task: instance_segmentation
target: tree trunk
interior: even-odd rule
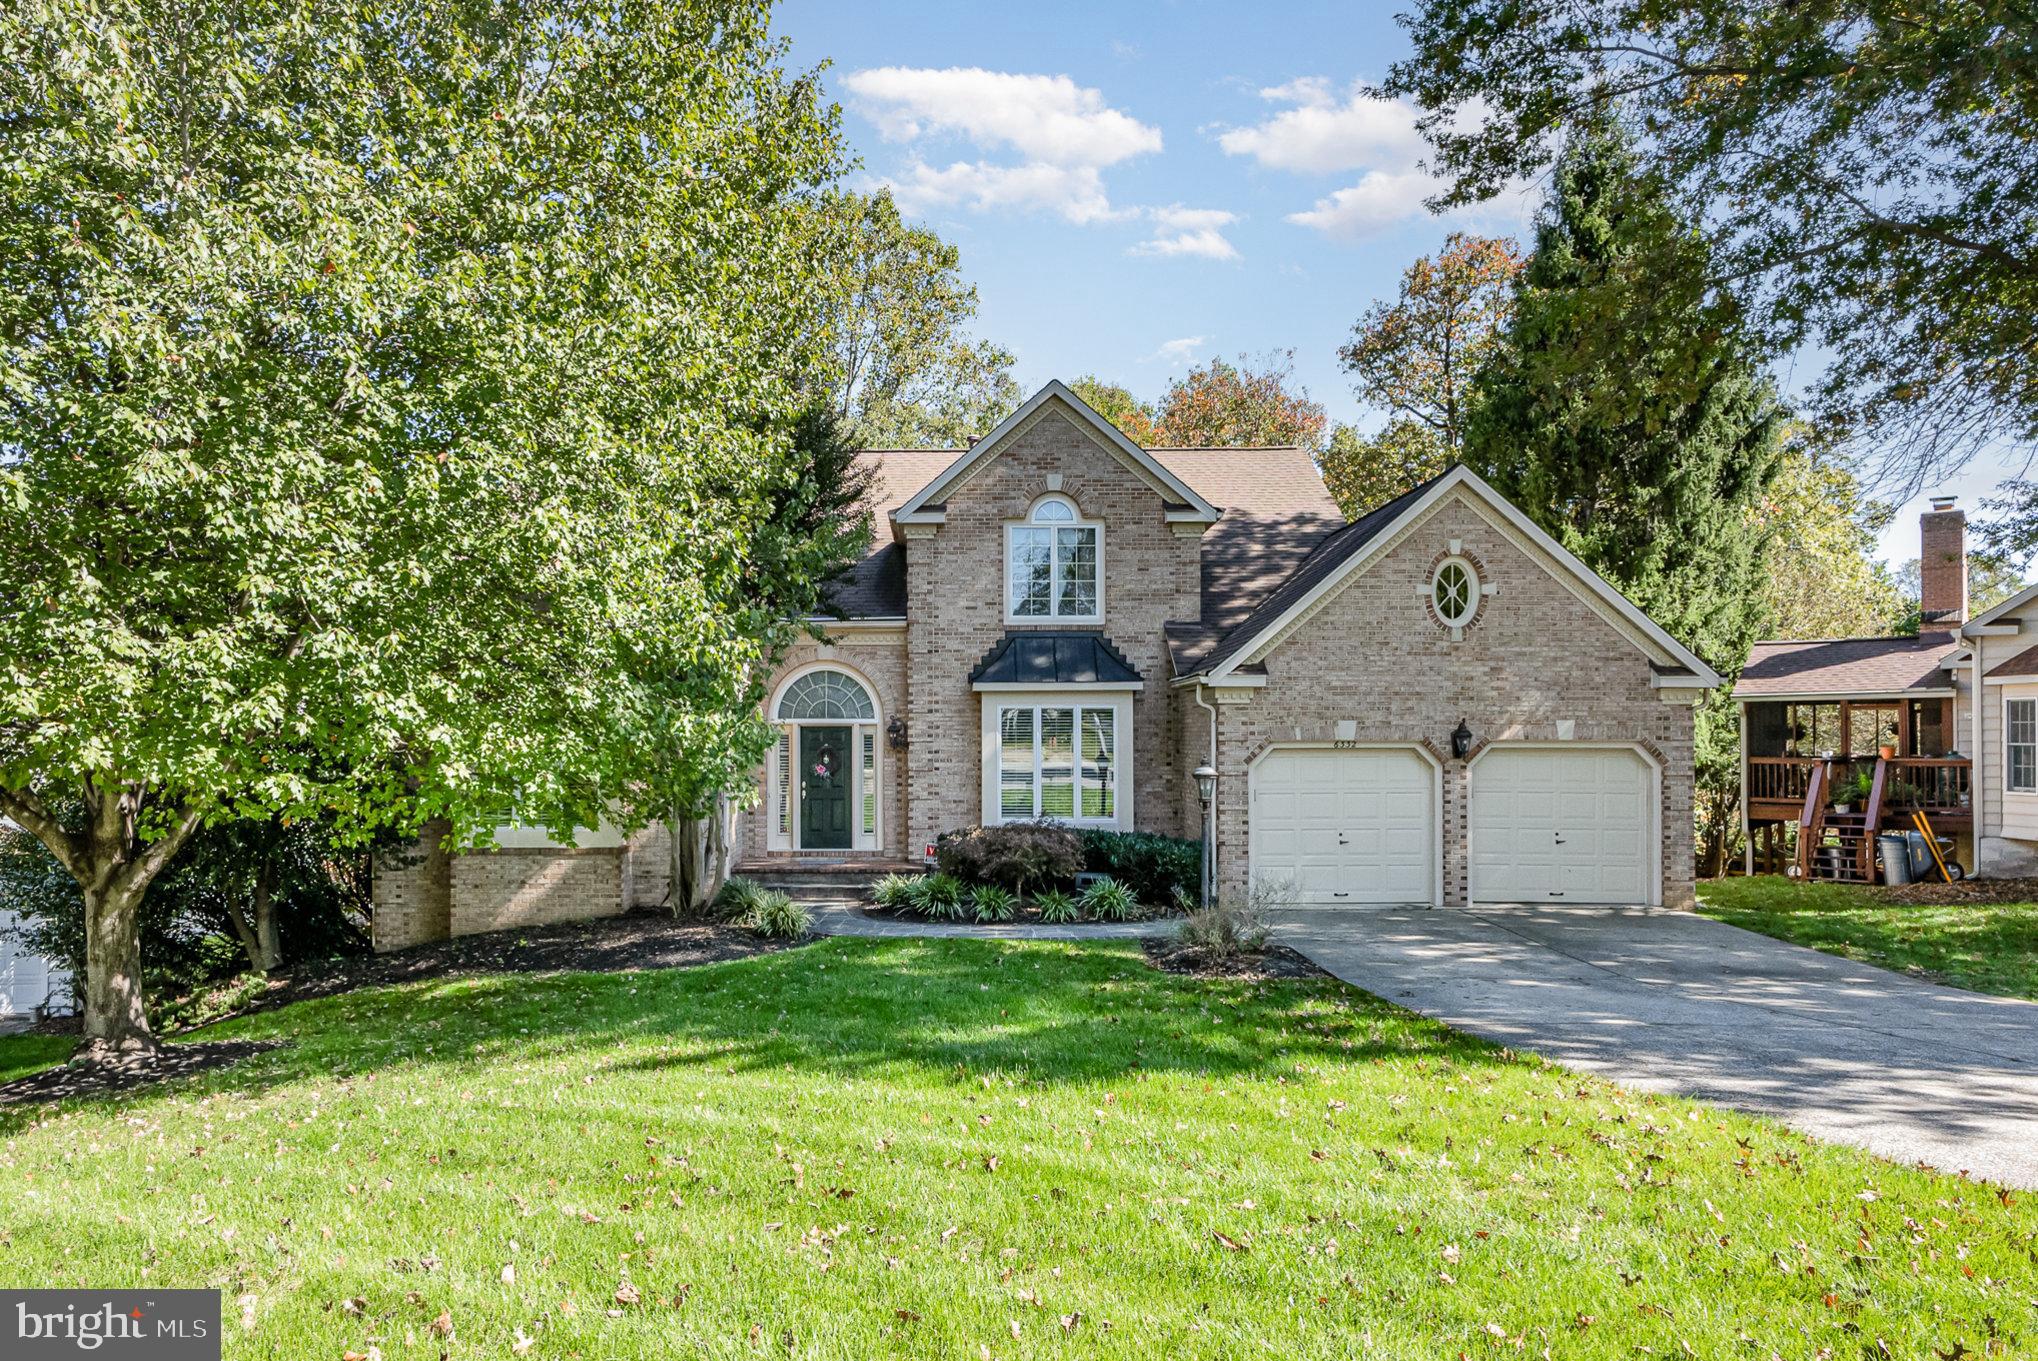
[[[139,946],[139,910],[145,889],[116,882],[85,885],[86,979],[83,1027],[85,1038],[79,1057],[150,1051],[159,1047],[149,1028],[144,1007]]]
[[[273,853],[264,853],[250,896],[252,919],[230,898],[226,905],[228,918],[254,972],[268,974],[280,966],[280,942],[273,895],[275,876]]]
[[[717,795],[707,816],[685,817],[675,814],[668,824],[671,864],[671,878],[668,901],[676,916],[691,917],[703,914],[726,883],[729,870],[729,803],[723,795]]]

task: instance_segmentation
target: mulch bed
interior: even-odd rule
[[[635,913],[623,916],[465,936],[381,955],[355,957],[300,966],[276,977],[257,1005],[262,1008],[333,995],[363,987],[402,983],[450,975],[565,971],[604,972],[691,967],[771,953],[788,947],[792,942],[762,939],[734,926],[682,922],[661,913]]]
[[[608,972],[689,967],[765,954],[789,947],[790,942],[761,939],[735,927],[680,922],[659,913],[633,915],[467,936],[382,955],[362,956],[302,965],[272,977],[268,989],[236,1016],[367,987],[459,975],[567,971]],[[236,1041],[179,1043],[148,1053],[72,1062],[0,1085],[0,1106],[121,1091],[230,1064],[276,1046],[280,1041]],[[78,1017],[52,1018],[35,1027],[45,1033],[79,1033]]]
[[[1200,978],[1245,981],[1329,978],[1333,976],[1291,948],[1272,943],[1256,954],[1220,957],[1200,948],[1184,944],[1174,938],[1144,937],[1142,944],[1149,962],[1164,972]]]
[[[1991,878],[1976,880],[1963,880],[1952,883],[1928,882],[1899,886],[1880,886],[1865,890],[1871,897],[1894,904],[1925,906],[1934,905],[2038,903],[2038,879]]]
[[[47,1102],[119,1092],[238,1063],[249,1056],[279,1047],[283,1041],[222,1041],[171,1045],[150,1051],[109,1058],[90,1058],[64,1064],[0,1085],[0,1106]]]

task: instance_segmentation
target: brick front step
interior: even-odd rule
[[[889,858],[861,857],[842,859],[776,856],[741,860],[734,868],[735,874],[766,888],[782,891],[797,900],[808,902],[850,902],[866,900],[871,885],[889,873],[924,873],[925,867],[913,862]]]

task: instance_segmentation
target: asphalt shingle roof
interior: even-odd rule
[[[1938,629],[1910,637],[1855,638],[1832,640],[1775,640],[1756,643],[1733,691],[1737,699],[1761,698],[1770,695],[1885,695],[1913,689],[1944,689],[1950,684],[1941,665],[1960,645],[1956,634]]]

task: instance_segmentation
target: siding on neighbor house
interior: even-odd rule
[[[1264,652],[1268,684],[1243,703],[1219,705],[1219,862],[1221,891],[1241,897],[1249,890],[1249,772],[1255,760],[1278,743],[1335,741],[1339,720],[1351,721],[1359,743],[1422,745],[1442,762],[1442,895],[1446,904],[1463,904],[1468,894],[1467,819],[1470,788],[1466,763],[1451,759],[1450,735],[1462,718],[1479,744],[1517,741],[1633,744],[1660,767],[1660,857],[1662,902],[1679,907],[1693,902],[1692,708],[1658,697],[1648,656],[1570,585],[1500,527],[1499,519],[1463,493],[1455,493],[1398,533],[1376,559]],[[1454,538],[1495,589],[1458,642],[1435,618],[1428,602],[1429,575]],[[1199,735],[1185,744],[1195,752],[1208,740]],[[1561,739],[1560,720],[1573,724],[1571,737]]]
[[[932,536],[908,541],[911,638],[908,659],[911,737],[907,781],[907,846],[918,849],[946,831],[982,821],[981,696],[971,689],[968,673],[1007,630],[1030,626],[1005,623],[1005,525],[1022,520],[1036,500],[1049,493],[1048,475],[1061,475],[1060,493],[1074,501],[1085,520],[1102,523],[1102,620],[1096,624],[1049,621],[1037,627],[1101,629],[1141,675],[1145,687],[1132,698],[1132,812],[1138,828],[1173,833],[1193,831],[1181,818],[1185,769],[1176,757],[1175,706],[1170,701],[1163,624],[1200,617],[1200,539],[1166,524],[1162,497],[1093,435],[1049,404],[1003,445],[1001,453],[948,493],[945,521]]]

